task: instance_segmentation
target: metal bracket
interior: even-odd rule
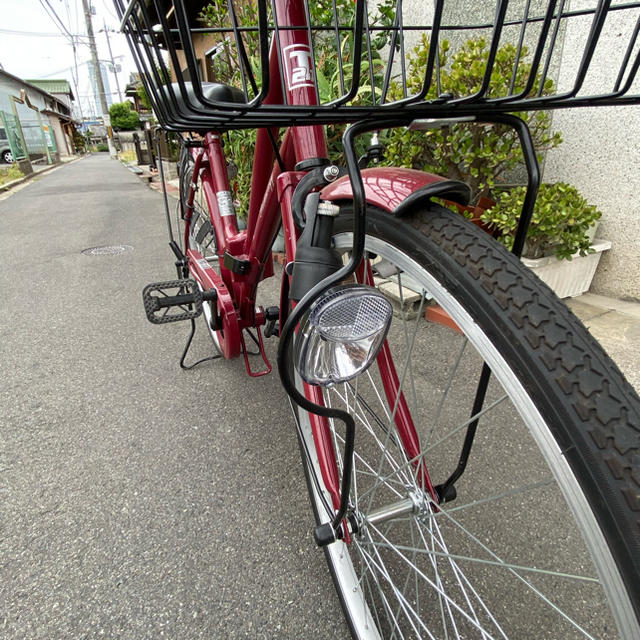
[[[223,266],[228,269],[234,273],[241,275],[245,275],[250,272],[251,263],[249,260],[245,260],[239,259],[225,252],[223,259]]]

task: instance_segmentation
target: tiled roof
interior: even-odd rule
[[[51,94],[62,94],[71,95],[72,100],[74,98],[69,82],[63,79],[26,79],[27,82]]]

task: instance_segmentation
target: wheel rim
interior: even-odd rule
[[[505,483],[488,460],[492,480],[490,489],[473,492],[437,512],[422,493],[415,513],[374,525],[366,520],[377,505],[397,503],[421,489],[402,449],[394,445],[393,408],[375,394],[375,371],[364,374],[360,383],[335,388],[326,395],[326,401],[335,406],[349,407],[357,422],[356,448],[364,446],[356,455],[353,482],[352,504],[361,515],[361,529],[350,544],[336,543],[328,548],[328,556],[356,637],[379,637],[374,625],[387,637],[522,637],[536,627],[536,637],[618,637],[611,616],[601,608],[602,590],[606,593],[623,638],[637,638],[638,629],[633,610],[600,531],[582,493],[558,447],[528,395],[494,347],[450,294],[405,254],[380,239],[367,236],[366,249],[401,268],[395,283],[400,294],[417,286],[432,294],[465,332],[468,339],[451,337],[451,330],[435,326],[436,342],[446,332],[458,353],[454,368],[441,376],[444,401],[432,402],[431,427],[429,445],[423,440],[423,453],[430,453],[436,482],[444,479],[455,465],[455,458],[443,464],[445,477],[432,461],[436,456],[447,458],[441,451],[460,426],[460,421],[443,436],[434,428],[443,424],[457,395],[451,379],[463,371],[461,361],[474,346],[504,388],[493,392],[485,404],[484,421],[508,424],[514,419],[503,407],[512,398],[521,409],[522,417],[532,435],[526,446],[538,445],[540,477],[527,477],[523,483]],[[566,511],[551,502],[559,499],[558,480],[590,550],[596,551],[597,567],[571,571],[571,561],[584,566],[585,552],[574,547],[574,534],[560,518]],[[534,530],[510,531],[512,519],[502,523],[506,504],[520,503],[521,516],[528,516],[527,510],[547,509]],[[403,319],[394,340],[405,343],[407,353],[412,353],[418,339],[411,332],[424,324],[422,295],[411,327]],[[415,405],[429,394],[422,387],[422,371],[406,369],[398,372]],[[549,546],[560,564],[558,569],[545,559],[546,550],[535,534],[557,531],[567,538]],[[579,591],[588,600],[570,615],[556,611],[559,589],[562,603],[574,601]],[[467,523],[489,524],[491,545],[476,536]],[[506,480],[518,480],[517,461],[530,455],[528,451],[512,453],[516,460],[506,472]],[[370,407],[375,400],[386,413],[386,430],[376,422]],[[313,447],[309,421],[303,413],[300,423],[307,448]],[[339,234],[335,239],[337,249],[346,251],[352,246],[351,234]],[[482,481],[484,476],[469,469],[459,484]],[[516,593],[514,610],[492,601]],[[322,521],[330,519],[317,492],[314,503]],[[342,451],[341,425],[333,425],[335,450]],[[477,593],[484,580],[498,594],[488,598]],[[546,631],[535,617],[547,615],[555,619]],[[372,476],[387,478],[374,489]],[[419,345],[427,356],[430,352],[429,341]],[[451,446],[457,458],[459,445]],[[503,573],[496,585],[495,573]],[[428,424],[425,413],[420,424]],[[522,595],[534,596],[525,602]]]

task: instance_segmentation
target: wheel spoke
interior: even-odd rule
[[[450,392],[464,353],[468,344],[468,340],[465,338],[462,343],[460,350],[448,377],[447,383],[444,390],[431,425],[427,431],[423,442],[423,446],[428,446],[435,429],[439,425],[441,414]]]
[[[412,466],[424,461],[425,455],[430,451],[450,438],[454,435],[467,427],[474,421],[485,415],[508,398],[504,395],[467,420],[462,423],[437,442],[428,447],[418,455],[404,463],[397,471],[385,476],[381,476],[375,486],[368,490],[367,493],[371,493],[376,487],[393,479],[395,475]]]
[[[408,552],[414,552],[427,555],[432,555],[452,560],[460,560],[489,565],[512,571],[519,571],[549,575],[560,578],[596,583],[599,582],[597,578],[586,576],[567,573],[534,567],[520,565],[503,561],[487,547],[482,545],[485,550],[492,555],[495,559],[480,558],[473,556],[468,556],[453,554],[448,552],[425,549],[417,549],[396,543],[390,543],[386,544],[377,542],[370,542],[373,546],[385,547],[391,550],[398,550]],[[475,541],[481,544],[478,540],[474,538]]]
[[[449,557],[449,563],[454,573],[461,592],[462,592],[470,609],[473,608],[468,595],[467,590],[462,584],[462,581],[471,592],[486,614],[503,637],[507,638],[502,629],[483,601],[452,557]],[[430,530],[432,537],[431,549],[435,552],[435,543],[446,552],[449,553],[437,521],[432,519],[429,523]],[[437,532],[437,542],[433,533],[434,528]],[[437,566],[435,554],[432,560]],[[474,619],[479,623],[477,616],[474,615]],[[420,528],[421,535],[423,535],[422,529]],[[483,630],[483,638],[486,637]]]
[[[389,447],[387,441],[381,442],[376,432],[372,427],[364,413],[360,412],[350,412],[347,404],[347,410],[362,424],[373,439],[375,443],[391,468],[397,471],[400,477],[398,481],[404,486],[413,483],[409,475],[403,471],[408,470],[406,456],[403,449],[399,446]],[[396,462],[392,454],[394,451],[402,457],[402,462]],[[368,463],[367,465],[372,475],[378,478],[381,472],[375,472]],[[344,397],[333,388],[334,394],[343,399],[347,403],[346,390]],[[337,433],[335,429],[333,429],[334,438],[339,438],[343,443],[343,440]],[[396,445],[397,445],[396,437],[391,435]],[[386,426],[383,431],[388,432]]]
[[[442,552],[431,552],[427,549],[417,550],[421,554],[431,554],[452,560],[460,560],[489,565],[505,569],[514,576],[538,597],[587,638],[594,638],[584,628],[565,612],[561,609],[528,580],[518,572],[526,572],[549,575],[560,578],[593,583],[599,583],[598,579],[592,577],[573,574],[508,563],[503,560],[456,520],[444,511],[442,513],[471,540],[491,556],[491,559],[455,555]],[[407,561],[406,557],[399,552],[413,550],[403,545],[389,542],[374,525],[374,528],[386,544],[369,541],[372,546],[386,547]],[[432,584],[428,578],[424,576],[427,581]]]
[[[405,310],[404,288],[402,284],[402,273],[397,273],[398,283],[398,291],[400,302],[400,311],[405,341],[405,345],[408,351],[410,350],[409,332],[407,325],[407,317],[408,311]],[[414,377],[412,366],[409,370],[409,375],[415,416],[419,412],[417,411],[418,403]],[[420,318],[420,314],[418,314],[416,318],[416,325]],[[424,299],[424,290],[421,295]],[[421,309],[423,304],[421,300]]]
[[[404,595],[398,590],[389,574],[385,565],[377,550],[373,548],[373,554],[368,552],[361,545],[359,550],[368,560],[378,573],[385,581],[392,592],[393,596],[397,599],[401,609],[415,633],[419,636],[421,635],[416,626],[416,621],[420,626],[422,631],[428,634],[428,638],[435,638],[423,621],[418,619],[416,613],[412,608]],[[394,623],[394,631],[396,628],[403,638],[397,618],[393,617]]]
[[[382,533],[378,527],[371,526],[375,533],[384,540],[385,544],[373,542],[371,539],[366,544],[361,540],[358,544],[372,548],[372,552],[370,553],[362,549],[363,553],[368,553],[370,558],[372,553],[376,553],[376,558],[380,558],[379,548],[389,549],[396,557],[405,563],[433,590],[441,594],[444,599],[475,628],[481,631],[482,630],[469,614],[460,607],[449,595],[445,590],[441,588],[426,575],[421,569],[414,565],[412,565],[408,559],[401,551],[406,550],[406,548],[390,543]],[[393,584],[389,584],[394,594],[403,604],[403,611],[409,609],[406,599]],[[384,571],[385,578],[391,582],[388,572]],[[424,623],[420,622],[421,626],[425,629]]]

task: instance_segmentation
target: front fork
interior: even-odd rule
[[[305,385],[305,393],[301,393],[296,386],[290,366],[290,352],[296,327],[313,302],[330,288],[350,278],[363,263],[365,230],[365,204],[364,189],[354,148],[354,137],[366,129],[371,130],[370,123],[360,123],[347,129],[343,139],[349,174],[352,186],[354,211],[353,244],[349,262],[343,266],[340,257],[331,247],[333,219],[338,210],[326,202],[319,205],[325,209],[320,210],[317,197],[307,197],[312,189],[326,182],[327,175],[316,168],[303,179],[294,192],[292,213],[296,214],[296,201],[310,202],[307,224],[296,249],[290,297],[297,305],[289,316],[282,330],[278,354],[279,372],[283,386],[294,402],[311,414],[315,443],[320,458],[330,455],[332,459],[320,464],[325,484],[332,496],[336,513],[331,521],[316,527],[314,534],[318,546],[324,546],[349,535],[345,520],[348,515],[355,440],[355,420],[348,412],[323,405],[321,390]],[[336,458],[332,448],[328,423],[331,419],[344,421],[345,429],[342,479],[338,492]],[[401,393],[396,384],[389,390],[399,398]],[[389,360],[390,370],[394,372],[393,363]]]

